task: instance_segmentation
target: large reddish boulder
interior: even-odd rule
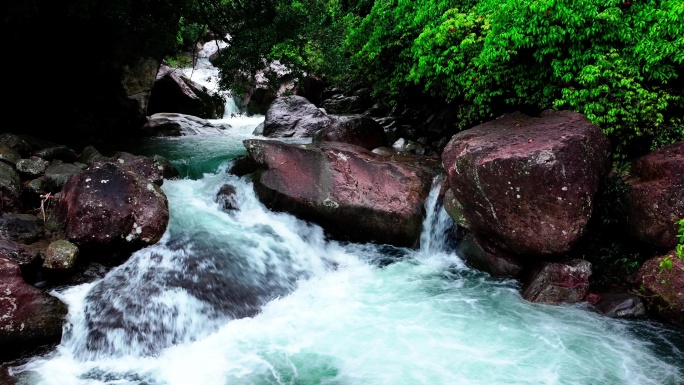
[[[462,211],[458,223],[467,223],[468,229],[482,239],[490,240],[502,250],[521,255],[546,255],[567,252],[582,235],[592,212],[593,198],[606,168],[609,151],[609,142],[598,127],[590,123],[585,116],[574,112],[547,110],[539,117],[530,117],[519,113],[507,114],[495,120],[462,132],[453,137],[443,152],[442,159],[450,188]]]
[[[332,117],[332,124],[313,135],[313,142],[318,143],[326,141],[331,142],[340,142],[352,144],[371,150],[387,145],[387,138],[382,126],[370,117],[358,115],[346,116]]]
[[[588,293],[589,287],[589,278],[592,273],[591,269],[591,265],[588,261],[580,259],[575,259],[564,262],[543,262],[533,273],[523,292],[523,297],[527,300],[532,302],[549,304],[570,303],[576,303],[582,301]]]
[[[86,171],[71,177],[65,185],[56,207],[57,218],[63,225],[66,238],[79,246],[121,246],[127,249],[140,248],[157,242],[166,230],[169,218],[167,198],[159,187],[143,177],[133,173],[114,163],[96,164]]]
[[[651,258],[641,266],[636,275],[641,295],[647,303],[650,310],[660,315],[665,319],[681,326],[684,326],[684,261],[674,257],[674,251],[668,255]],[[671,263],[671,268],[667,262],[661,266],[661,262],[667,257]]]
[[[67,307],[59,300],[28,284],[23,280],[19,265],[15,262],[0,256],[0,347],[0,359],[12,359],[41,346],[59,342],[62,334],[62,325],[67,312]]]
[[[423,205],[431,187],[432,174],[428,169],[414,164],[389,161],[360,147],[338,142],[325,142],[320,147],[292,145],[274,141],[246,140],[244,143],[250,157],[265,169],[255,181],[255,189],[260,199],[273,209],[289,212],[302,218],[318,223],[330,234],[338,238],[361,242],[369,241],[404,246],[413,246],[419,238],[424,212]]]
[[[275,99],[266,113],[264,123],[263,132],[263,136],[276,138],[281,137],[310,137],[319,130],[326,128],[331,125],[332,120],[329,116],[303,97],[299,96],[287,96]]]
[[[676,235],[678,228],[677,222],[684,217],[684,141],[663,147],[643,157],[634,162],[631,170],[630,189],[628,203],[630,232],[638,239],[660,248],[667,250],[674,248],[678,242]]]

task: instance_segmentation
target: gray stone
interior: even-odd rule
[[[0,216],[0,236],[6,239],[28,244],[36,241],[41,238],[44,234],[43,222],[34,215],[26,214],[10,214],[8,213]]]
[[[601,313],[609,317],[616,318],[640,318],[646,316],[646,308],[641,298],[635,295],[628,293],[605,293],[601,295],[601,301],[594,307]]]
[[[0,213],[16,211],[20,205],[19,201],[20,189],[20,178],[16,171],[10,166],[0,161]]]
[[[50,162],[38,157],[33,156],[33,157],[26,159],[22,159],[17,162],[16,167],[19,172],[23,175],[30,177],[38,177],[44,174],[45,171]]]
[[[50,244],[45,252],[43,264],[43,268],[54,270],[69,270],[73,269],[76,263],[79,252],[78,247],[72,243],[66,240],[59,240],[51,243]]]
[[[10,147],[0,142],[0,160],[10,165],[14,166],[21,159],[21,155],[16,151]]]

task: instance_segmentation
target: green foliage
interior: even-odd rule
[[[677,222],[679,226],[677,237],[678,243],[675,248],[675,252],[674,257],[676,257],[680,260],[684,260],[684,217]],[[665,270],[672,270],[673,266],[672,255],[667,255],[659,261],[659,266],[661,270],[661,274]]]
[[[589,0],[576,2],[497,0],[469,1],[465,0],[417,1],[377,0],[370,13],[363,18],[357,17],[347,39],[347,46],[358,71],[372,82],[379,92],[397,96],[412,84],[420,86],[425,92],[462,105],[459,113],[463,127],[510,110],[539,111],[547,108],[570,109],[586,114],[593,123],[600,125],[616,146],[616,159],[623,159],[644,150],[684,139],[684,126],[679,119],[684,109],[681,77],[684,73],[684,1],[617,2],[612,0]]]
[[[276,0],[267,0],[256,2],[227,1],[224,12],[234,18],[237,14],[241,18],[225,25],[230,38],[231,48],[222,51],[215,64],[221,69],[221,84],[239,94],[255,84],[255,76],[259,71],[266,70],[265,76],[276,76],[272,73],[268,73],[268,63],[276,60],[287,67],[293,77],[300,78],[307,74],[323,75],[337,78],[347,74],[341,43],[346,33],[346,20],[337,1],[331,0],[292,1]]]

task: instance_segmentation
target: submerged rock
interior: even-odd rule
[[[167,226],[169,218],[168,203],[165,195],[157,185],[113,163],[97,164],[90,169],[71,178],[64,187],[55,210],[58,219],[63,225],[66,238],[80,246],[117,246],[128,249],[137,249],[157,242],[163,234]]]
[[[320,147],[291,145],[274,141],[248,140],[244,142],[250,157],[265,169],[255,182],[255,189],[260,199],[273,209],[288,212],[319,224],[330,234],[338,238],[360,242],[373,242],[412,247],[417,241],[422,228],[423,204],[429,192],[433,176],[430,170],[414,164],[390,161],[358,146],[335,142],[325,142]]]
[[[237,210],[236,194],[236,190],[234,186],[228,184],[224,184],[220,189],[216,196],[216,200],[219,204],[223,210],[228,211]]]
[[[24,282],[18,264],[6,258],[0,257],[0,306],[0,347],[0,359],[11,359],[44,345],[56,343],[60,341],[62,333],[62,325],[67,312],[67,307],[59,300]]]
[[[443,152],[442,159],[450,187],[461,208],[462,223],[467,223],[468,229],[482,239],[491,240],[498,248],[518,255],[547,255],[567,252],[582,236],[592,212],[594,195],[605,172],[609,151],[609,143],[598,126],[592,125],[584,115],[567,111],[545,111],[540,118],[532,118],[519,113],[505,115],[495,120],[462,132],[453,137]]]
[[[677,222],[684,217],[684,141],[663,147],[635,161],[631,170],[632,178],[628,181],[631,186],[628,197],[629,223],[630,231],[637,239],[663,249],[668,250],[674,248],[678,242],[677,233],[679,227]]]

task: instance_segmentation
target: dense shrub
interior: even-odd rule
[[[367,16],[358,18],[348,35],[347,44],[359,73],[373,82],[377,91],[398,97],[410,84],[418,84],[428,93],[458,103],[461,126],[466,127],[509,110],[539,111],[548,108],[572,109],[586,114],[592,122],[600,125],[616,145],[616,158],[624,158],[667,143],[684,139],[682,84],[684,53],[684,1],[647,1],[639,2],[603,0],[558,3],[552,0],[525,2],[514,0],[469,0],[417,1],[378,0]]]

